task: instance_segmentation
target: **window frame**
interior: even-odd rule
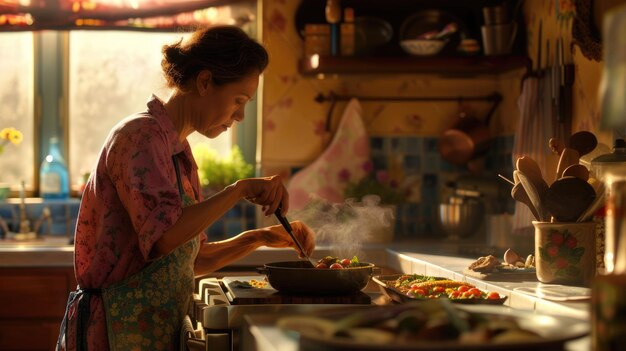
[[[33,32],[34,58],[34,85],[35,89],[34,98],[34,137],[33,184],[26,185],[25,196],[30,197],[39,196],[39,167],[48,150],[50,137],[57,137],[61,146],[61,151],[69,167],[71,163],[69,142],[70,122],[69,99],[70,31],[40,31]],[[243,122],[235,124],[231,134],[233,145],[239,145],[241,149],[245,160],[255,166],[255,170],[259,169],[257,162],[257,144],[258,138],[257,123],[260,116],[263,80],[261,76],[256,96],[246,107],[246,117]],[[79,192],[70,173],[70,197],[79,197]],[[256,37],[255,33],[259,30],[253,26],[250,35]],[[19,195],[19,191],[12,191],[10,196],[15,197]]]

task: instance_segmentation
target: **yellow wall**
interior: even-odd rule
[[[524,12],[528,30],[527,35],[530,55],[535,61],[537,50],[537,42],[539,23],[542,22],[543,30],[543,50],[545,54],[545,43],[548,39],[553,53],[557,37],[562,39],[566,44],[565,48],[570,48],[570,54],[575,65],[575,79],[573,89],[573,109],[572,132],[587,130],[593,132],[598,137],[599,141],[612,146],[612,132],[600,130],[600,114],[598,92],[603,67],[602,63],[585,58],[581,52],[580,47],[573,43],[571,31],[575,9],[572,0],[526,0]],[[545,56],[541,59],[545,62]]]
[[[296,31],[293,19],[299,1],[265,1],[263,12],[263,42],[270,52],[270,64],[264,75],[263,109],[262,118],[261,162],[264,174],[287,173],[287,168],[307,165],[320,154],[328,137],[323,130],[329,103],[318,104],[313,98],[319,93],[327,94],[331,90],[343,95],[428,96],[487,95],[502,88],[502,82],[491,76],[468,79],[445,79],[432,75],[343,75],[319,79],[301,76],[297,71],[298,59],[302,57],[303,43]],[[371,136],[409,135],[436,136],[452,123],[457,114],[458,107],[456,102],[363,102],[363,119]],[[506,97],[492,118],[491,127],[493,134],[512,134],[517,114],[516,101],[510,97]],[[475,102],[468,105],[481,117],[487,113],[490,103]],[[333,116],[334,127],[339,122],[345,103],[337,103]]]
[[[264,85],[260,160],[264,174],[282,173],[288,175],[288,168],[303,166],[314,160],[322,151],[329,136],[323,130],[329,103],[316,103],[313,98],[320,92],[326,94],[332,90],[340,94],[417,96],[428,95],[486,95],[496,90],[504,94],[504,100],[494,115],[490,126],[493,135],[509,135],[514,133],[519,114],[517,104],[523,71],[511,72],[499,77],[486,76],[467,79],[448,79],[433,75],[341,75],[320,80],[299,75],[296,62],[302,55],[303,42],[296,32],[293,19],[299,1],[278,1],[265,1],[263,5],[263,42],[270,52],[271,62],[264,76]],[[382,136],[403,135],[436,136],[451,124],[459,109],[455,102],[423,102],[407,103],[363,102],[364,120],[370,135]],[[572,131],[587,130],[594,132],[601,142],[611,146],[612,133],[599,130],[599,114],[597,93],[603,64],[585,59],[577,46],[571,45],[573,58],[576,67],[573,91],[573,110]],[[543,42],[550,39],[553,50],[556,38],[562,37],[565,43],[571,44],[571,29],[573,12],[572,0],[526,0],[524,6],[525,20],[527,24],[528,51],[534,60],[537,50],[537,29],[540,19],[543,23]],[[489,107],[488,103],[476,102],[470,106],[480,116],[484,116]],[[338,122],[345,104],[339,103],[335,109],[333,116],[334,126]]]

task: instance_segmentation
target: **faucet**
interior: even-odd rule
[[[6,239],[10,239],[22,241],[25,240],[32,240],[37,238],[37,234],[44,220],[47,220],[49,232],[52,224],[51,213],[49,207],[44,207],[40,216],[31,230],[31,221],[27,218],[25,202],[25,183],[23,179],[21,182],[19,211],[19,228],[18,232],[9,231],[3,220],[0,223],[6,234]]]

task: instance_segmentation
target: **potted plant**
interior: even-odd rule
[[[201,144],[195,146],[192,150],[198,166],[199,177],[202,188],[204,194],[209,196],[219,191],[240,179],[252,177],[254,174],[254,167],[245,161],[239,147],[235,144],[229,153],[222,157],[214,150],[205,145]]]

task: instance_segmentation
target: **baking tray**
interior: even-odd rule
[[[373,282],[377,283],[382,293],[397,303],[402,303],[413,302],[423,300],[427,300],[430,298],[418,298],[420,297],[413,298],[406,295],[396,288],[387,284],[387,282],[393,281],[406,274],[395,274],[393,275],[380,275],[371,277]],[[486,299],[482,298],[462,299],[448,299],[453,303],[473,305],[502,305],[509,298],[505,296],[499,299]]]

